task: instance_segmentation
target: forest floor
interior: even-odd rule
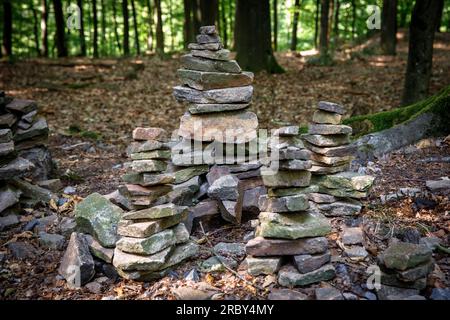
[[[35,59],[16,62],[12,65],[0,62],[0,88],[12,96],[37,100],[50,126],[50,149],[58,167],[57,174],[67,186],[75,187],[77,196],[84,197],[93,192],[108,193],[117,189],[126,159],[125,147],[131,140],[131,131],[137,126],[153,126],[173,130],[177,128],[179,117],[185,112],[185,106],[178,104],[172,96],[172,87],[178,84],[176,77],[179,56],[175,55],[163,61],[155,56],[136,59],[108,59],[94,60],[73,58],[52,60]],[[334,66],[313,66],[305,63],[306,58],[293,53],[279,53],[276,57],[287,73],[276,75],[258,74],[255,78],[255,91],[252,109],[258,116],[261,128],[274,127],[282,123],[307,124],[316,105],[321,99],[343,103],[349,110],[348,116],[388,110],[399,106],[407,57],[407,42],[401,32],[397,57],[390,57],[361,53],[373,50],[374,45],[369,43],[368,49],[352,52],[340,52]],[[373,165],[379,169],[374,189],[362,214],[364,229],[372,243],[374,254],[386,246],[389,237],[379,236],[378,222],[392,235],[410,228],[418,230],[422,235],[433,234],[441,239],[444,246],[448,247],[450,226],[448,197],[432,197],[436,204],[431,208],[417,209],[416,199],[407,198],[388,204],[380,204],[376,201],[380,194],[406,187],[423,187],[426,180],[450,175],[450,165],[446,163],[420,161],[433,156],[450,156],[450,146],[446,142],[437,146],[432,143],[413,153],[395,153]],[[202,250],[200,257],[175,270],[173,277],[166,277],[158,281],[145,284],[122,280],[104,285],[101,293],[92,293],[85,288],[78,290],[67,290],[64,281],[56,278],[61,251],[39,249],[37,239],[29,233],[15,233],[21,226],[0,235],[0,253],[6,243],[12,241],[30,242],[40,252],[35,261],[6,261],[0,274],[0,287],[5,288],[2,299],[97,299],[108,296],[127,299],[174,299],[170,289],[185,284],[182,275],[208,256],[207,250]],[[201,274],[201,280],[217,288],[225,299],[248,298],[265,298],[270,289],[276,285],[273,277],[251,277],[241,270],[239,277],[229,272]],[[450,84],[450,34],[437,34],[436,39],[430,95]],[[372,257],[367,263],[342,260],[352,281],[342,283],[342,277],[336,278],[331,284],[346,291],[362,295],[367,266],[376,262]],[[243,241],[244,234],[252,229],[247,220],[240,229],[224,226],[208,236],[213,243]],[[434,278],[432,286],[449,287],[450,258],[439,253],[435,258],[442,273]],[[347,222],[342,219],[334,219],[331,239],[333,254],[341,251],[335,240],[342,225]],[[54,213],[51,208],[41,208],[42,215]],[[314,286],[301,290],[311,296]],[[194,234],[199,240],[205,237],[197,230]],[[28,218],[24,216],[23,225]]]

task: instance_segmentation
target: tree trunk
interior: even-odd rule
[[[98,25],[97,6],[97,0],[92,0],[93,20],[94,33],[93,34],[93,56],[94,58],[98,58]]]
[[[320,29],[319,49],[321,57],[322,56],[326,56],[328,55],[329,43],[329,32],[328,34],[329,28],[329,1],[331,0],[321,0],[321,8]]]
[[[174,49],[174,41],[175,37],[174,34],[175,34],[173,22],[173,15],[172,0],[169,0],[168,6],[169,10],[169,22],[170,34],[171,44],[170,49],[173,53]]]
[[[194,37],[192,21],[191,17],[192,11],[192,6],[191,1],[193,0],[184,0],[184,22],[183,26],[184,44],[184,49],[188,49],[188,44],[194,41]]]
[[[215,25],[217,20],[218,10],[218,0],[200,0],[201,22],[202,26],[209,25]]]
[[[297,38],[298,24],[300,9],[300,0],[295,0],[294,7],[293,24],[292,33],[290,50],[292,51],[296,51],[297,49],[297,44],[298,40]]]
[[[273,0],[273,50],[276,51],[278,50],[278,8],[278,2],[277,0]]]
[[[156,33],[156,43],[157,41],[156,49],[158,54],[163,55],[164,53],[164,38],[162,22],[161,1],[159,0],[155,0],[154,3],[155,8],[157,16]]]
[[[124,22],[123,47],[124,55],[126,55],[126,56],[130,54],[129,43],[129,19],[128,4],[128,0],[122,0],[122,6],[123,18]]]
[[[140,49],[139,36],[137,20],[137,16],[136,11],[135,4],[134,0],[131,0],[132,11],[133,19],[134,32],[135,40],[135,47],[137,55],[140,55]]]
[[[105,0],[101,0],[101,33],[102,31],[101,38],[101,51],[103,55],[106,54],[106,41],[107,43],[106,36],[106,16],[107,10],[105,2]]]
[[[314,40],[315,48],[318,48],[318,43],[319,27],[319,23],[320,5],[320,0],[316,0],[316,5],[315,22],[315,27]]]
[[[235,26],[235,42],[237,53],[236,58],[243,69],[256,72],[265,70],[271,73],[279,73],[284,71],[278,64],[273,54],[271,43],[270,12],[270,5],[269,0],[237,0]]]
[[[442,19],[444,8],[444,1],[441,1],[440,4],[441,4],[441,8],[439,10],[439,16],[438,14],[437,19],[436,32],[440,32],[441,22],[442,24]],[[448,33],[448,30],[447,31]]]
[[[118,31],[117,14],[116,0],[114,0],[112,1],[113,9],[113,14],[114,28],[114,32],[118,49],[119,49],[119,53],[121,50],[121,44],[119,35]]]
[[[153,30],[154,20],[152,7],[150,1],[151,0],[146,0],[146,2],[148,10],[149,22],[148,20],[149,26],[148,38],[147,42],[148,48],[149,51],[153,51],[153,43],[154,35]]]
[[[3,17],[4,15],[3,24],[3,32],[2,55],[5,56],[11,56],[12,54],[12,30],[13,32],[12,26],[13,28],[12,21],[12,4],[10,0],[4,0],[3,3]]]
[[[227,25],[227,21],[225,9],[225,0],[221,0],[220,3],[221,4],[220,13],[222,24],[222,29],[221,27],[222,34],[222,38],[223,36],[222,42],[224,47],[227,47],[228,39]]]
[[[39,57],[40,54],[40,50],[39,35],[38,20],[37,11],[34,5],[32,0],[30,2],[30,8],[32,12],[33,16],[33,31],[35,43],[35,46],[36,52]]]
[[[356,1],[354,0],[351,1],[352,13],[352,36],[352,40],[354,40],[356,31]]]
[[[87,51],[86,50],[86,45],[84,29],[84,18],[83,1],[81,0],[77,0],[77,5],[80,9],[80,27],[79,31],[80,49],[80,55],[82,56],[86,56]]]
[[[68,53],[65,38],[65,21],[63,13],[62,5],[61,0],[53,0],[53,4],[55,16],[56,32],[56,43],[57,53],[58,57],[67,57]]]
[[[434,37],[437,23],[437,18],[442,7],[441,0],[416,0],[412,15],[409,33],[409,47],[408,58],[402,104],[407,105],[415,102],[424,98],[428,95],[429,83],[431,76],[432,69],[433,47]]]
[[[339,41],[339,32],[340,14],[340,8],[341,4],[339,0],[336,0],[335,6],[334,23],[333,31],[334,37],[334,43],[337,45]]]
[[[198,32],[201,25],[201,12],[199,2],[199,0],[191,0],[192,8],[193,19],[193,23],[194,35]]]
[[[41,54],[42,56],[47,57],[48,55],[48,31],[47,27],[48,15],[48,11],[47,0],[41,0],[41,21],[40,25],[41,29],[41,45],[42,49]]]
[[[396,48],[397,18],[397,0],[383,0],[382,18],[381,25],[381,40],[380,44],[381,48],[383,54],[388,55],[396,55]]]

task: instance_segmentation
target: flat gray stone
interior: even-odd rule
[[[336,273],[335,268],[330,264],[328,264],[314,271],[304,274],[299,273],[295,267],[291,265],[287,265],[282,267],[279,272],[278,281],[279,285],[286,287],[305,286],[318,282],[331,280],[335,277]]]
[[[212,51],[208,50],[191,50],[191,55],[195,57],[205,58],[208,59],[222,61],[226,62],[230,61],[230,51],[226,49],[221,49],[219,50]],[[234,70],[231,72],[240,72],[240,67],[236,64],[239,69],[239,71]],[[228,72],[225,70],[216,70],[219,72]],[[216,71],[214,70],[199,70],[202,71]],[[195,69],[188,68],[186,69],[196,70],[198,69]]]
[[[312,162],[308,160],[282,160],[277,164],[279,169],[282,170],[302,171],[310,169],[312,166]]]
[[[450,288],[433,288],[432,293],[430,297],[431,300],[450,300]]]
[[[411,243],[402,242],[398,242],[392,244],[381,254],[380,259],[385,266],[390,269],[394,269],[402,271],[417,266],[422,263],[429,261],[431,258],[432,251],[424,245],[419,245]]]
[[[39,242],[41,246],[56,250],[60,250],[63,248],[65,241],[65,237],[61,235],[57,234],[51,234],[44,232],[39,232]]]
[[[223,256],[244,256],[246,253],[245,248],[245,244],[243,243],[231,243],[221,242],[217,244],[216,244],[213,249],[216,254]]]
[[[215,43],[219,43],[221,42],[220,37],[216,34],[200,34],[196,36],[197,43],[200,44]]]
[[[277,136],[297,136],[299,133],[299,127],[297,126],[288,126],[286,127],[282,127],[275,130],[272,135]]]
[[[305,140],[309,143],[316,146],[323,147],[335,147],[349,144],[350,142],[350,137],[348,134],[332,135],[310,134],[303,134],[302,137]]]
[[[36,250],[31,244],[24,242],[11,242],[7,244],[7,247],[10,252],[15,259],[21,260],[34,258],[36,254]]]
[[[308,196],[309,200],[319,204],[328,203],[332,203],[337,201],[337,199],[333,196],[325,194],[317,193],[309,193]]]
[[[48,130],[49,132],[47,121],[43,118],[39,118],[41,119],[37,119],[35,123],[29,128],[24,130],[19,128],[15,131],[14,136],[14,140],[16,143],[25,140],[30,139],[37,136],[44,135],[48,135]]]
[[[269,293],[268,298],[268,300],[307,300],[308,296],[298,291],[293,290],[289,289],[274,289]]]
[[[209,50],[213,51],[222,49],[223,47],[221,43],[213,43],[203,44],[191,43],[189,44],[188,45],[188,49],[193,50]]]
[[[7,180],[21,176],[35,168],[35,166],[29,161],[23,158],[19,157],[18,157],[7,164],[3,166],[0,166],[0,180]]]
[[[191,114],[195,114],[212,113],[221,112],[234,111],[241,110],[245,109],[249,107],[249,103],[240,103],[236,104],[190,104],[188,109]]]
[[[235,87],[241,87],[250,85],[253,81],[253,73],[248,72],[236,73],[208,72],[197,71],[185,69],[178,69],[177,74],[183,84],[197,90],[203,90],[221,89]]]
[[[90,235],[86,234],[84,236],[89,248],[92,255],[108,263],[112,263],[112,261],[114,253],[114,249],[104,247]]]
[[[12,131],[9,129],[0,129],[0,143],[6,143],[11,142],[13,138]]]
[[[156,160],[134,160],[131,165],[131,169],[135,172],[140,173],[159,172],[167,170],[166,169],[167,165],[164,161]]]
[[[342,115],[336,113],[320,110],[318,110],[314,112],[312,120],[314,123],[321,124],[332,124],[337,125],[341,123],[342,119]]]
[[[328,287],[324,288],[317,288],[315,291],[316,299],[319,300],[344,300],[344,298],[341,292],[337,289],[333,287]]]
[[[426,186],[431,192],[440,193],[446,193],[444,194],[450,193],[450,179],[446,178],[448,179],[436,180],[430,180],[426,181]]]
[[[318,204],[317,207],[324,215],[328,217],[345,216],[349,216],[356,215],[361,211],[362,207],[361,205],[357,203],[349,202],[337,201],[339,202],[330,203],[326,203]]]
[[[318,124],[310,124],[309,127],[308,133],[314,135],[348,135],[352,134],[352,129],[350,126],[344,125],[338,125]]]
[[[309,207],[308,197],[304,194],[297,194],[299,195],[273,198],[275,197],[269,197],[266,195],[262,195],[259,199],[259,207],[261,211],[273,212],[282,213],[303,211],[308,209]]]
[[[344,229],[344,230],[341,237],[344,245],[347,245],[362,244],[364,239],[364,234],[362,229],[358,227],[354,227],[352,228],[348,228]]]
[[[311,254],[319,254],[325,252],[328,248],[328,240],[324,237],[316,237],[293,240],[273,239],[269,239],[261,237],[256,237],[256,238],[249,240],[246,246],[246,250],[247,254],[255,257],[262,256],[287,256]]]
[[[9,111],[18,113],[22,114],[26,114],[38,109],[37,104],[36,102],[31,100],[17,99],[13,99],[10,103],[6,105],[6,109],[10,110]]]
[[[139,238],[123,237],[116,243],[116,247],[123,252],[141,255],[151,255],[163,250],[168,247],[170,247],[176,243],[176,238],[172,229],[168,229],[152,235],[146,238]]]
[[[18,225],[20,222],[17,216],[18,215],[11,214],[6,216],[0,217],[0,231],[2,231],[11,227]]]
[[[172,203],[167,204],[159,205],[149,208],[137,211],[133,211],[125,213],[121,219],[130,220],[155,219],[167,217],[180,214],[184,211],[186,211],[188,207],[177,206]]]
[[[319,147],[307,142],[306,141],[305,145],[308,149],[315,153],[330,157],[339,157],[352,155],[356,153],[357,149],[356,145],[353,144],[349,145],[345,145],[334,147]]]
[[[215,25],[211,25],[207,26],[201,26],[199,29],[200,34],[213,35],[217,35],[217,31]]]
[[[354,260],[364,260],[368,255],[368,253],[364,247],[360,246],[351,246],[353,247],[346,248],[344,251],[345,255]]]
[[[277,187],[281,188],[286,187],[304,187],[309,186],[311,179],[311,173],[308,171],[283,171],[279,170],[275,172],[265,170],[261,169],[261,175],[263,179],[264,185],[268,187],[272,187],[276,188]]]
[[[254,257],[248,256],[246,260],[248,268],[248,273],[254,276],[275,274],[279,269],[281,265],[281,257]]]
[[[318,269],[324,265],[330,262],[331,256],[329,252],[324,253],[316,255],[298,255],[294,256],[294,261],[296,266],[300,273],[306,273],[311,272]]]
[[[152,255],[146,256],[126,253],[116,248],[114,253],[113,264],[118,269],[125,271],[137,270],[148,271],[156,271],[161,269],[168,258],[173,248],[169,247],[161,251]]]
[[[183,68],[193,70],[208,72],[219,72],[236,73],[240,73],[241,69],[236,61],[234,60],[229,60],[229,55],[229,51],[220,50],[216,51],[200,50],[193,50],[191,54],[183,55],[180,60]],[[228,60],[230,61],[222,61],[224,60]],[[222,58],[227,57],[224,59]]]
[[[336,103],[329,102],[325,101],[320,101],[318,104],[318,109],[321,110],[334,113],[341,114],[341,115],[346,113],[346,111],[344,107],[343,106]]]
[[[185,86],[178,86],[174,88],[173,93],[177,101],[184,102],[203,104],[220,104],[243,103],[250,103],[252,99],[253,91],[253,87],[249,86],[229,88],[209,90],[203,91],[198,90]]]

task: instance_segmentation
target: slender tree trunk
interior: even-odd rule
[[[278,50],[278,2],[277,0],[273,0],[273,50],[276,51]]]
[[[440,26],[441,28],[443,14],[444,8],[444,1],[439,2],[441,3],[441,8],[439,10],[439,14],[437,18],[436,32],[440,32]]]
[[[175,37],[174,34],[175,34],[173,22],[173,15],[172,0],[167,1],[170,3],[168,4],[169,10],[169,26],[170,30],[171,46],[171,51],[174,51],[174,41]]]
[[[298,40],[297,38],[298,24],[300,9],[300,0],[295,0],[294,6],[293,25],[292,30],[291,45],[290,47],[291,51],[296,51],[297,49],[297,44]]]
[[[318,44],[319,28],[319,24],[320,6],[320,0],[316,0],[316,5],[315,22],[315,27],[314,40],[315,48],[318,48]]]
[[[82,56],[86,56],[87,52],[86,49],[86,45],[84,27],[84,18],[83,1],[81,0],[77,0],[77,4],[80,9],[80,27],[79,31],[80,49],[80,55]]]
[[[53,0],[53,5],[55,14],[56,34],[56,43],[57,53],[58,57],[67,57],[68,53],[65,37],[65,23],[62,6],[61,0]]]
[[[224,47],[227,47],[228,43],[227,21],[226,15],[225,4],[225,0],[220,0],[221,7],[220,9],[220,13],[222,24],[222,29],[221,27],[222,32],[223,42]]]
[[[140,55],[141,51],[140,53],[139,33],[138,30],[137,15],[134,0],[131,0],[132,11],[133,19],[134,32],[135,40],[135,47],[137,55]]]
[[[3,32],[2,55],[4,56],[11,56],[12,54],[12,34],[13,30],[12,17],[12,4],[11,0],[4,0],[3,3],[3,17],[4,15],[3,24]]]
[[[383,54],[388,55],[396,55],[396,45],[397,41],[396,37],[397,29],[397,0],[383,0],[382,18],[381,25],[381,40],[380,44]]]
[[[425,98],[428,95],[429,83],[432,71],[433,45],[435,32],[437,23],[437,19],[442,9],[442,0],[416,0],[412,15],[409,33],[409,47],[408,58],[404,89],[402,101],[402,105],[408,105]]]
[[[98,58],[99,54],[98,53],[98,24],[97,5],[97,0],[93,0],[92,2],[93,18],[94,36],[93,34],[93,56],[94,58]]]
[[[331,0],[321,0],[321,9],[320,30],[319,49],[321,57],[322,56],[326,56],[328,55],[329,45],[329,32],[328,34],[329,28],[329,1]]]
[[[339,32],[340,14],[340,8],[341,4],[339,0],[336,0],[335,6],[334,23],[333,33],[334,35],[334,43],[337,45],[339,41]]]
[[[220,0],[200,0],[201,22],[202,25],[215,25],[217,21],[218,11],[218,1]]]
[[[116,43],[119,50],[120,53],[121,51],[121,44],[119,35],[118,31],[117,14],[116,0],[112,0],[113,14],[114,28],[114,32],[116,40]]]
[[[47,0],[41,0],[41,20],[40,24],[41,30],[41,46],[42,48],[41,55],[45,57],[48,57],[48,31],[47,27],[48,15],[48,11]]]
[[[157,41],[156,49],[158,54],[163,55],[164,53],[164,38],[162,20],[161,2],[160,0],[156,0],[154,1],[154,5],[156,12],[157,17],[156,32],[156,43]]]
[[[129,43],[129,19],[128,4],[128,0],[122,0],[122,10],[124,23],[123,40],[123,49],[124,55],[128,56],[130,54]]]
[[[32,0],[30,2],[30,10],[32,11],[33,17],[33,31],[35,43],[35,47],[37,55],[39,56],[41,51],[40,48],[38,21],[38,17],[36,8],[35,8]]]
[[[184,49],[188,49],[188,44],[192,42],[194,38],[194,36],[192,28],[192,24],[191,15],[192,9],[191,0],[184,0],[184,22],[183,26],[184,44]]]
[[[105,0],[101,0],[101,33],[102,31],[101,38],[101,51],[103,55],[105,55],[107,51],[106,48],[107,47],[106,44],[107,43],[106,36],[106,20],[107,8],[105,2]]]
[[[237,59],[239,63],[244,70],[249,70],[255,72],[265,70],[271,73],[278,73],[284,71],[278,64],[273,54],[271,43],[270,10],[270,5],[269,0],[237,0],[235,26],[235,42],[237,53]]]
[[[193,17],[193,24],[194,34],[196,34],[198,32],[201,25],[201,12],[200,7],[199,0],[191,0]]]
[[[351,1],[352,13],[352,40],[354,40],[356,31],[356,1],[354,0]]]
[[[154,35],[153,30],[154,20],[152,7],[150,1],[151,0],[146,0],[148,11],[149,21],[149,25],[148,40],[147,42],[149,51],[153,51],[153,43]]]

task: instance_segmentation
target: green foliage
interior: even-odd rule
[[[101,134],[98,133],[93,131],[84,130],[79,126],[75,124],[72,125],[68,127],[68,134],[72,136],[76,136],[94,140],[101,140]]]

